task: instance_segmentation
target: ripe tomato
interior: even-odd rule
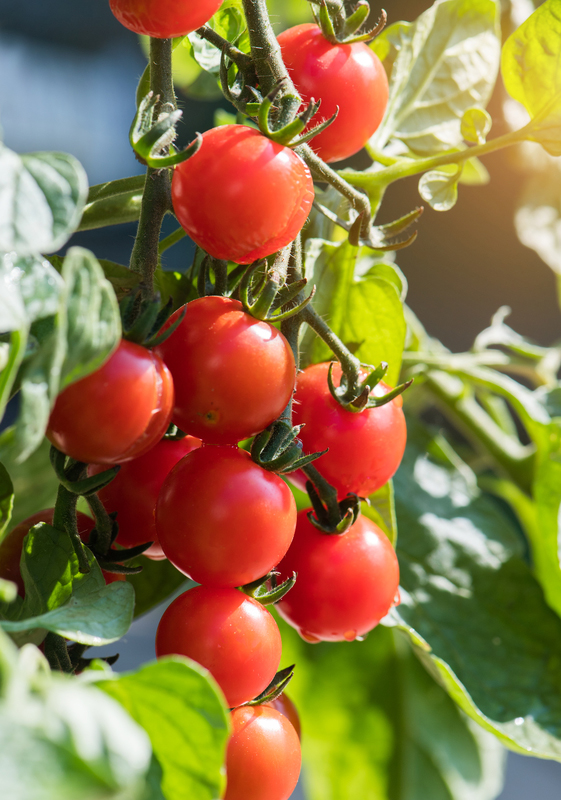
[[[254,698],[267,688],[277,671],[281,655],[281,638],[277,625],[270,613],[255,600],[234,589],[220,589],[198,586],[180,595],[164,612],[156,632],[156,652],[158,657],[174,654],[189,657],[209,670],[225,694],[229,707],[237,706]]]
[[[116,512],[119,531],[116,542],[123,547],[132,547],[152,540],[153,545],[143,554],[154,560],[162,560],[165,556],[157,538],[155,519],[157,499],[163,483],[172,468],[187,454],[201,445],[201,440],[187,436],[179,440],[163,439],[143,455],[122,465],[118,474],[108,485],[99,491],[98,495],[108,513]],[[101,465],[91,465],[88,471],[90,475],[98,474],[107,468]]]
[[[164,482],[157,504],[156,524],[159,541],[166,556],[180,571],[206,586],[229,587],[241,586],[265,576],[282,558],[290,546],[296,525],[296,505],[291,491],[282,479],[254,463],[248,453],[235,447],[205,446],[192,452],[174,467]]]
[[[180,224],[197,244],[215,258],[247,264],[276,252],[293,241],[307,219],[314,197],[313,183],[308,167],[292,150],[269,139],[256,130],[242,125],[226,125],[204,132],[201,147],[196,154],[175,168],[172,183],[172,196],[174,211]]]
[[[308,641],[351,641],[374,628],[395,603],[399,584],[399,568],[395,551],[385,534],[371,521],[362,515],[344,535],[330,535],[320,532],[309,520],[305,510],[298,514],[297,528],[293,543],[278,569],[283,580],[295,571],[299,574],[296,584],[277,605],[277,611]]]
[[[20,570],[20,562],[24,539],[30,529],[41,522],[52,525],[54,509],[50,508],[37,512],[23,521],[9,532],[0,545],[0,578],[12,581],[17,584],[19,596],[25,597],[25,589]],[[94,526],[93,519],[82,513],[77,511],[77,523],[79,533],[83,541],[87,543],[91,531]],[[102,571],[106,584],[119,580],[125,580],[125,575]]]
[[[136,33],[158,38],[172,38],[186,35],[205,24],[220,7],[221,0],[141,0],[109,0],[111,9],[116,18],[126,27]]]
[[[355,413],[345,410],[330,394],[327,379],[329,364],[323,363],[309,366],[298,376],[294,410],[294,424],[305,424],[299,435],[306,453],[329,449],[317,462],[318,471],[337,489],[340,499],[350,492],[363,496],[370,495],[386,483],[395,473],[402,459],[406,442],[406,425],[400,396],[382,406]],[[387,392],[390,388],[382,382],[375,387],[372,394],[378,396]],[[342,372],[339,364],[333,367],[334,383],[338,385]],[[304,481],[298,475],[293,479],[299,485]]]
[[[292,700],[283,692],[283,693],[273,700],[263,705],[269,706],[284,715],[292,724],[297,734],[299,739],[301,739],[301,725],[298,712]]]
[[[297,783],[301,765],[301,753],[299,739],[292,725],[283,714],[272,708],[263,705],[259,706],[235,708],[231,714],[232,734],[228,744],[226,759],[227,785],[224,800],[288,800]]]
[[[122,340],[118,347],[106,362],[96,371],[65,388],[58,397],[50,417],[46,436],[56,447],[70,457],[86,463],[115,464],[140,456],[161,439],[169,424],[174,400],[173,383],[170,372],[158,355],[137,344]]]
[[[317,25],[309,23],[288,29],[278,36],[283,59],[298,91],[305,102],[321,99],[319,116],[326,120],[339,109],[338,117],[327,129],[312,139],[310,146],[328,163],[347,158],[360,150],[380,125],[388,102],[388,81],[382,63],[372,50],[363,42],[334,45],[325,38]],[[317,123],[314,118],[310,127]]]
[[[283,335],[268,322],[260,321],[245,313],[240,302],[222,297],[210,296],[190,302],[186,307],[185,317],[176,330],[156,351],[166,363],[173,377],[176,397],[172,420],[183,431],[212,444],[234,444],[259,432],[276,419],[288,403],[295,385],[295,364],[291,349]],[[180,309],[169,320],[170,325],[184,309]]]

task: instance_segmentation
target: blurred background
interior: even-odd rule
[[[105,0],[0,0],[0,124],[5,144],[16,151],[57,150],[73,153],[85,167],[91,184],[142,172],[128,144],[128,131],[134,112],[135,88],[146,62],[137,37],[116,23]],[[499,307],[508,304],[513,311],[508,323],[519,332],[545,345],[559,339],[559,316],[555,275],[533,250],[525,248],[517,239],[514,222],[518,199],[528,179],[515,152],[502,151],[484,160],[492,179],[486,188],[461,186],[458,204],[444,216],[430,209],[425,210],[414,246],[398,253],[397,262],[409,281],[408,302],[430,333],[454,351],[465,350]],[[561,765],[509,754],[506,785],[500,800],[557,799],[561,783]],[[127,264],[136,226],[124,225],[75,235],[68,245],[79,244],[94,250],[97,256]],[[138,620],[118,649],[122,655],[115,668],[126,671],[154,657],[154,632],[163,607]],[[228,108],[224,100],[204,101],[182,95],[180,102],[184,112],[180,143],[190,142],[196,132],[211,128],[216,108]],[[391,221],[419,205],[416,179],[391,187],[382,210],[380,222]],[[412,20],[432,3],[427,0],[390,0],[386,7],[390,23],[400,19]],[[186,239],[167,253],[165,268],[181,271],[189,266],[193,247]],[[503,132],[500,86],[489,109],[494,119],[493,137]],[[305,1],[285,0],[287,19],[295,7],[300,15]],[[113,654],[116,645],[102,650]],[[176,226],[169,220],[169,232]]]

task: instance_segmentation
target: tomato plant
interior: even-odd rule
[[[328,119],[337,111],[337,117],[333,123],[312,140],[312,148],[328,163],[342,160],[356,154],[365,144],[380,125],[388,102],[388,80],[383,66],[377,55],[363,41],[349,44],[334,44],[326,39],[319,26],[312,24],[302,24],[282,32],[278,37],[283,59],[297,89],[305,102],[321,99],[321,117]]]
[[[233,447],[205,446],[184,457],[172,470],[162,485],[156,512],[156,524],[159,541],[166,556],[179,570],[205,586],[230,587],[241,586],[261,578],[277,565],[288,549],[293,537],[296,523],[296,505],[292,494],[283,479],[254,463],[247,452]]]
[[[147,0],[140,4],[134,0],[110,0],[110,6],[113,13],[123,25],[136,33],[159,38],[167,38],[184,36],[207,22],[218,9],[220,5],[220,0],[197,0],[197,2],[181,2],[181,0]]]
[[[270,255],[290,243],[303,227],[311,208],[314,196],[312,179],[308,167],[292,150],[268,139],[253,129],[238,124],[219,127],[204,133],[199,151],[175,169],[172,184],[173,207],[179,222],[195,242],[213,257],[247,264]],[[215,225],[218,217],[221,225]]]
[[[299,740],[293,727],[286,717],[277,710],[263,706],[235,708],[231,713],[232,733],[229,741],[226,760],[227,782],[225,800],[288,800],[296,785],[300,771],[301,757]]]
[[[122,340],[113,354],[99,369],[68,387],[59,395],[50,417],[47,432],[48,439],[61,451],[79,461],[106,464],[120,463],[140,456],[161,439],[168,426],[173,406],[173,383],[169,370],[156,354],[134,343]]]
[[[209,443],[218,444],[234,444],[257,433],[275,420],[287,404],[294,389],[295,367],[292,352],[284,336],[268,322],[255,319],[244,311],[240,302],[222,297],[204,297],[189,303],[185,309],[185,316],[175,331],[157,350],[173,376],[176,397],[172,420],[180,429]],[[170,320],[171,325],[183,311],[179,309]]]
[[[276,624],[270,613],[255,600],[234,589],[200,586],[189,590],[178,597],[165,611],[159,624],[156,636],[156,652],[159,657],[171,654],[183,655],[193,659],[210,671],[224,693],[228,706],[234,707],[251,700],[265,689],[273,678],[279,665],[281,654],[281,638]]]

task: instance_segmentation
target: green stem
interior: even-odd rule
[[[67,673],[73,673],[74,667],[70,659],[65,639],[57,634],[49,632],[45,639],[45,654],[50,666],[53,671],[61,671]]]
[[[90,572],[90,568],[78,530],[76,516],[76,510],[78,495],[71,492],[61,484],[59,484],[53,517],[53,527],[59,530],[64,531],[69,535],[72,544],[77,558],[80,572],[85,574]]]
[[[251,54],[260,86],[264,96],[270,93],[280,80],[284,80],[284,87],[283,94],[293,94],[295,98],[295,111],[299,107],[301,100],[296,89],[282,60],[281,50],[271,25],[267,8],[266,0],[242,0],[250,40]]]
[[[154,294],[154,275],[158,265],[159,254],[158,250],[161,225],[165,214],[172,210],[170,193],[171,187],[170,171],[166,169],[160,170],[149,168],[147,170],[137,233],[131,256],[130,268],[143,276],[142,292],[145,298],[150,299]],[[171,58],[172,52],[172,40],[150,38],[150,87],[155,96],[159,96],[159,103],[155,110],[156,115],[162,106],[175,108],[176,104],[173,83]]]
[[[335,355],[341,364],[342,370],[347,379],[348,385],[347,395],[350,397],[356,398],[360,392],[360,360],[356,358],[327,324],[309,304],[302,310],[302,318],[329,347]]]
[[[183,228],[179,227],[169,235],[160,241],[158,248],[160,256],[168,249],[184,238],[186,236],[186,232]]]
[[[86,500],[94,516],[96,532],[95,547],[95,552],[103,556],[110,550],[112,542],[113,522],[102,503],[97,494],[87,495]]]

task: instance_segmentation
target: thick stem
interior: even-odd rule
[[[296,109],[300,106],[301,101],[287,70],[282,60],[280,47],[274,33],[271,25],[267,8],[266,0],[242,0],[250,39],[251,55],[255,66],[256,72],[263,95],[269,94],[280,80],[284,81],[284,93],[294,94],[297,99]]]
[[[45,655],[52,670],[60,671],[70,673],[74,672],[74,667],[69,656],[65,639],[55,633],[49,632],[46,637],[44,646],[45,650]]]
[[[302,323],[301,313],[281,321],[281,331],[287,340],[291,348],[295,362],[296,370],[298,373],[299,367],[299,336]],[[297,239],[293,242],[291,255],[288,263],[287,278],[287,283],[290,284],[294,283],[302,278],[302,255],[301,234],[298,234]],[[293,399],[291,397],[287,406],[279,419],[292,426],[292,413]],[[296,304],[304,301],[305,296],[303,291],[295,299]]]
[[[154,294],[154,275],[157,268],[159,255],[158,248],[162,221],[165,214],[172,210],[170,192],[171,182],[169,169],[158,170],[147,168],[145,185],[137,233],[130,261],[130,268],[143,276],[142,292],[145,298],[150,299]],[[175,108],[176,104],[173,84],[171,58],[172,50],[172,39],[162,39],[150,38],[150,89],[160,99],[155,113],[163,106]]]
[[[53,517],[53,527],[59,530],[64,531],[68,534],[72,543],[78,562],[80,573],[90,573],[90,568],[78,530],[76,518],[76,509],[78,496],[67,489],[61,484],[59,484]]]

